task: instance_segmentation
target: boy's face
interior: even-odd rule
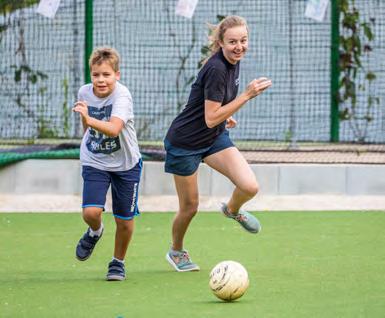
[[[94,94],[98,97],[102,98],[106,97],[112,93],[116,85],[116,81],[120,79],[120,71],[115,72],[111,66],[111,65],[103,61],[100,65],[96,64],[92,65],[91,72],[91,79],[92,81]]]
[[[222,48],[223,53],[225,57],[231,64],[235,64],[243,58],[248,48],[248,32],[246,26],[236,26],[226,30],[223,37],[223,42],[219,44]]]

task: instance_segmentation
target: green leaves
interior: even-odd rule
[[[362,21],[359,11],[355,6],[355,0],[340,0],[339,7],[342,19],[341,18],[342,31],[340,37],[340,51],[339,64],[341,76],[339,80],[339,94],[338,99],[341,106],[339,113],[340,120],[348,120],[358,141],[365,141],[368,124],[374,120],[372,113],[372,109],[375,104],[380,105],[379,97],[373,96],[370,86],[377,77],[372,71],[366,71],[361,59],[371,53],[373,49],[370,44],[374,39],[374,34],[371,27],[375,24],[375,19],[371,18],[367,21]],[[367,94],[365,114],[361,115],[363,110],[357,111],[358,96],[358,92]],[[362,121],[364,127],[362,130]]]
[[[370,71],[366,72],[361,60],[364,54],[368,54],[372,51],[372,47],[368,44],[375,39],[371,28],[374,23],[374,19],[370,19],[369,22],[365,21],[361,21],[360,13],[355,6],[354,0],[340,0],[340,9],[342,17],[341,23],[343,28],[340,38],[340,55],[339,64],[341,73],[341,77],[339,83],[340,90],[339,95],[339,101],[343,103],[350,103],[350,107],[345,107],[340,113],[341,120],[349,120],[354,119],[355,109],[357,102],[357,86],[360,91],[365,91],[365,85],[361,83],[359,85],[356,83],[358,75],[365,71],[365,79],[369,84],[376,79],[376,75]],[[368,96],[368,107],[371,107],[376,99],[374,96]],[[368,121],[372,120],[371,115],[364,118]]]
[[[371,81],[375,80],[376,79],[376,75],[372,72],[368,72],[366,75],[366,80]]]
[[[361,27],[363,30],[365,35],[369,41],[372,41],[374,39],[374,35],[372,31],[369,23],[363,23],[362,22]],[[372,24],[374,24],[373,22]]]
[[[0,13],[2,14],[6,14],[11,13],[19,9],[25,8],[33,5],[39,2],[39,0],[21,0],[17,1],[13,0],[0,0]]]
[[[27,81],[32,84],[36,84],[40,78],[42,80],[48,78],[48,76],[44,73],[40,71],[35,71],[31,69],[28,65],[22,65],[18,67],[15,65],[11,65],[11,68],[15,69],[14,74],[14,78],[15,82],[20,82],[22,79],[24,74]]]

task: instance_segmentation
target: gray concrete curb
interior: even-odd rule
[[[359,165],[277,164],[251,164],[260,184],[261,190],[258,196],[246,205],[247,209],[272,211],[281,210],[385,210],[385,165]],[[80,164],[78,160],[26,160],[0,169],[0,212],[15,211],[42,211],[73,212],[80,211],[82,181]],[[163,173],[163,162],[145,162],[140,187],[140,196],[139,201],[142,211],[177,211],[178,203],[174,187],[172,175]],[[199,169],[199,181],[201,200],[200,210],[212,211],[217,210],[220,202],[225,200],[230,196],[234,185],[222,175],[202,164]]]

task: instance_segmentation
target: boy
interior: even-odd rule
[[[115,246],[112,261],[108,264],[107,281],[120,281],[125,279],[125,270],[124,261],[126,252],[134,230],[134,217],[139,214],[137,204],[138,192],[142,163],[133,122],[133,110],[131,94],[125,86],[118,82],[120,78],[119,63],[119,55],[115,49],[107,47],[94,49],[89,60],[92,84],[86,84],[79,89],[78,100],[74,106],[73,111],[80,114],[85,132],[82,141],[80,151],[80,159],[82,164],[83,190],[83,218],[89,227],[78,243],[76,250],[76,258],[82,262],[89,258],[96,244],[102,236],[104,228],[102,220],[107,191],[111,183],[112,189],[112,201],[113,213],[116,223]]]

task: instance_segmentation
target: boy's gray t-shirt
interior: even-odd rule
[[[100,98],[94,95],[92,83],[84,85],[79,89],[78,100],[87,102],[89,116],[93,117],[100,120],[107,121],[113,116],[121,119],[124,123],[123,128],[118,137],[110,137],[90,127],[88,127],[82,139],[80,151],[80,159],[83,166],[91,166],[100,170],[113,171],[124,171],[133,168],[138,162],[141,156],[139,150],[134,123],[134,119],[132,98],[128,89],[120,83],[116,81],[116,86],[111,94],[104,98]]]

